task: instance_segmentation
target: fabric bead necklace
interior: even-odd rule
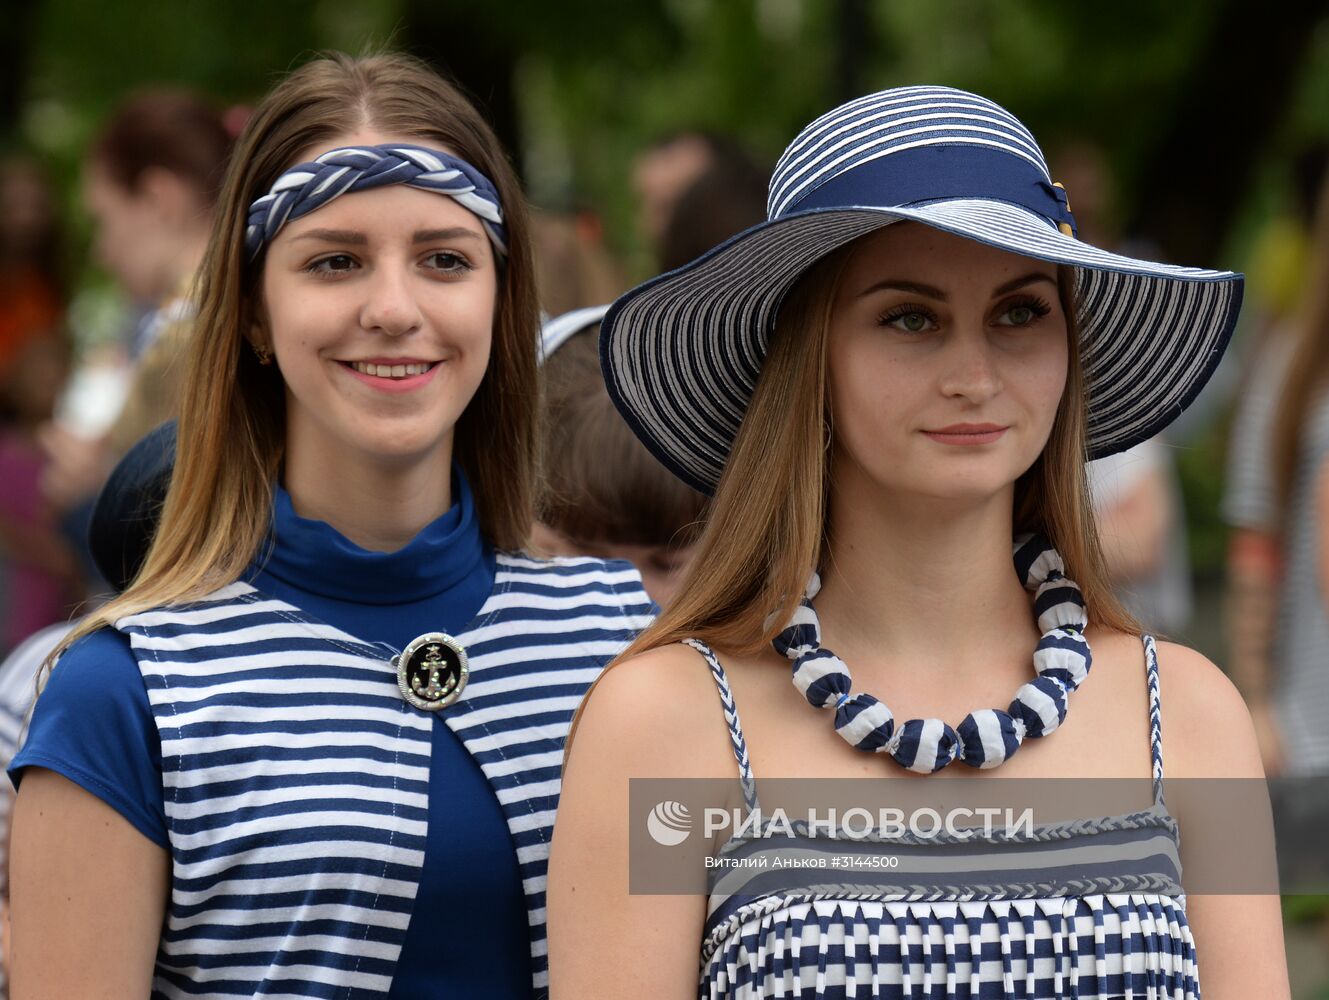
[[[935,773],[957,759],[975,768],[994,768],[1013,756],[1026,737],[1041,737],[1054,731],[1064,720],[1070,695],[1085,679],[1093,661],[1084,633],[1088,620],[1080,587],[1064,575],[1065,567],[1060,554],[1039,534],[1016,539],[1014,561],[1024,588],[1034,594],[1034,610],[1042,635],[1032,656],[1036,678],[1020,687],[1006,711],[985,708],[968,714],[956,729],[935,718],[908,720],[897,726],[889,708],[868,693],[853,694],[849,668],[837,655],[821,646],[821,625],[811,602],[820,589],[820,577],[814,572],[803,599],[787,626],[772,640],[775,649],[793,662],[793,683],[814,707],[835,710],[835,730],[854,747],[865,752],[885,752],[906,769],[921,773]]]

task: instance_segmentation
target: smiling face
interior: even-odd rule
[[[299,451],[304,468],[316,463],[331,475],[348,460],[391,466],[436,461],[446,470],[456,423],[483,379],[491,347],[498,279],[493,249],[478,218],[449,197],[399,185],[345,195],[285,226],[267,248],[262,277],[260,319],[252,338],[273,351],[287,390],[287,452]],[[336,146],[387,142],[384,136],[360,134],[324,144],[303,159]]]
[[[982,501],[1006,490],[1034,463],[1047,442],[1067,380],[1068,334],[1055,265],[1025,258],[910,222],[893,223],[859,242],[847,260],[832,309],[828,337],[828,374],[835,434],[836,488],[859,480],[894,494],[938,501]]]

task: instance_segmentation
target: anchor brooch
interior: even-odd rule
[[[453,637],[443,633],[426,633],[412,640],[399,655],[393,657],[392,662],[397,671],[398,686],[403,699],[415,707],[427,711],[436,711],[454,703],[460,695],[468,680],[469,666],[466,651]]]

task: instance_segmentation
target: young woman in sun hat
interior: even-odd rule
[[[521,192],[503,151],[476,109],[429,68],[404,56],[329,56],[297,69],[255,110],[233,157],[204,263],[170,487],[147,558],[123,594],[89,616],[53,669],[11,773],[20,781],[10,855],[16,997],[528,997],[545,993],[544,880],[564,735],[581,692],[647,621],[651,605],[631,567],[592,559],[541,561],[522,555],[533,517],[538,325],[528,227]]]
[[[769,220],[618,300],[602,324],[602,359],[611,395],[643,441],[671,470],[714,500],[692,569],[673,603],[589,693],[570,742],[550,873],[551,978],[555,996],[1195,997],[1287,995],[1277,897],[1184,896],[1177,837],[1202,842],[1210,830],[1178,824],[1161,796],[1165,757],[1169,776],[1261,776],[1246,707],[1218,669],[1193,651],[1141,636],[1104,581],[1083,464],[1152,437],[1192,400],[1216,365],[1238,315],[1241,276],[1122,258],[1077,241],[1066,193],[1052,182],[1036,142],[1020,121],[989,100],[947,87],[909,87],[867,96],[809,124],[780,159],[770,185]],[[920,895],[879,873],[876,892],[786,880],[777,872],[717,878],[708,896],[631,894],[627,877],[630,778],[740,778],[743,807],[760,811],[755,778],[848,778],[924,773],[940,794],[954,776],[995,768],[1005,778],[1140,778],[1153,792],[1130,811],[969,840],[958,874]],[[946,871],[956,843],[911,845],[916,863]],[[760,837],[736,837],[719,850],[759,856]]]

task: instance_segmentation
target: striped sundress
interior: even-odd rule
[[[855,850],[949,859],[935,869],[955,871],[956,850],[964,857],[952,882],[922,893],[887,874],[874,872],[867,892],[863,883],[819,883],[803,874],[762,870],[758,864],[717,868],[712,878],[700,960],[699,996],[711,1000],[882,998],[945,1000],[1131,997],[1188,1000],[1200,997],[1195,946],[1185,913],[1176,823],[1163,802],[1157,651],[1152,637],[1143,638],[1150,699],[1154,797],[1152,805],[1135,813],[1044,825],[971,837],[961,849],[944,835],[856,845]],[[720,849],[719,857],[762,860],[763,852],[843,851],[846,842],[795,825],[796,838],[739,833]],[[706,657],[717,684],[729,726],[747,810],[760,809],[738,712],[724,671],[714,653],[702,643],[689,641]]]

